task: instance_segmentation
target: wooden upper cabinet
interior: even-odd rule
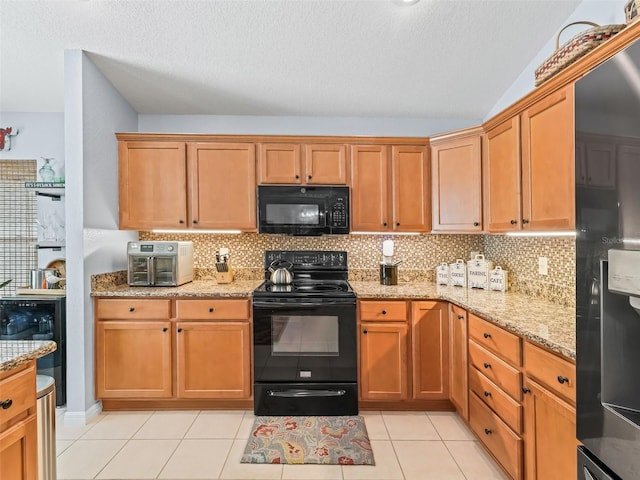
[[[348,181],[348,161],[346,144],[290,144],[264,143],[259,145],[258,166],[260,184],[303,184],[326,185],[346,185]]]
[[[387,231],[390,220],[389,203],[389,176],[388,147],[383,145],[353,145],[351,149],[352,190],[351,195],[351,231]]]
[[[250,143],[202,143],[189,143],[190,201],[190,227],[208,229],[231,229],[252,230],[256,228],[256,190],[255,167],[255,145]]]
[[[258,167],[260,184],[298,184],[303,183],[301,167],[301,149],[299,144],[273,144],[267,143],[259,145]]]
[[[186,195],[187,179],[186,145],[182,142],[131,142],[119,141],[118,145],[119,179],[119,228],[124,229],[186,228],[187,216],[187,199]]]
[[[413,399],[449,399],[449,319],[447,302],[421,301],[412,303],[412,329],[411,333],[412,345],[411,353],[412,359],[411,363],[413,375],[412,381]]]
[[[521,229],[521,187],[520,136],[520,117],[516,116],[489,130],[486,135],[484,165],[484,189],[485,223],[486,229],[490,232],[504,232],[517,230]]]
[[[393,231],[406,232],[425,232],[431,229],[431,219],[429,197],[429,159],[426,147],[418,146],[392,146],[391,166],[392,178],[392,207],[393,215],[391,227]]]
[[[346,185],[348,182],[348,166],[347,145],[343,144],[308,144],[304,146],[304,163],[305,167],[304,176],[304,180],[307,184],[334,185]]]
[[[456,135],[445,140],[431,139],[431,150],[432,226],[433,231],[452,232],[482,232],[482,165],[481,142],[481,129],[477,128],[469,132],[465,132],[462,137]]]
[[[554,229],[559,230],[572,230],[575,225],[575,202],[574,195],[575,189],[574,138],[575,134],[574,119],[574,86],[570,85],[549,95],[525,110],[522,114],[522,151],[521,155],[522,167],[522,228],[536,230]]]

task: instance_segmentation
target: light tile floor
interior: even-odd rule
[[[63,410],[59,410],[57,418],[57,471],[59,480],[120,479],[164,479],[171,480],[194,479],[230,479],[335,480],[503,480],[507,479],[456,414],[445,412],[362,412],[372,444],[376,466],[302,465],[267,465],[241,464],[240,460],[255,417],[251,411],[203,411],[102,413],[87,426],[65,426],[62,415]]]

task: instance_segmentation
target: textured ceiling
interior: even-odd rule
[[[82,48],[139,113],[192,114],[483,118],[580,2],[576,0],[422,0],[413,6],[399,6],[399,0],[351,1],[312,0],[210,1],[0,1],[0,111],[27,112],[63,111],[63,50]]]

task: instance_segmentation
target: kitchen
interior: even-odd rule
[[[571,241],[559,239],[545,241],[526,239],[508,239],[503,237],[456,235],[455,236],[393,237],[396,242],[398,257],[404,259],[403,269],[432,271],[432,267],[442,261],[450,261],[458,256],[468,258],[467,252],[482,251],[490,258],[504,266],[516,279],[521,278],[524,285],[533,280],[532,289],[551,284],[553,289],[571,288],[574,284],[571,278],[552,281],[540,280],[538,273],[537,256],[545,256],[549,261],[551,275],[555,275],[557,265],[561,273],[567,264],[562,253],[557,260],[552,254],[557,251],[570,251]],[[85,278],[87,282],[89,273],[109,272],[123,269],[122,256],[122,246],[129,240],[135,240],[134,235],[128,232],[111,230],[115,210],[89,201],[87,205],[91,214],[86,214],[83,221],[82,211],[71,210],[67,228],[79,227],[85,237],[81,243],[75,239],[74,251],[87,251],[88,263],[71,266],[71,277],[74,268],[78,279]],[[260,256],[264,250],[284,248],[290,241],[294,249],[309,249],[317,246],[300,239],[284,239],[285,246],[273,238],[262,239],[258,234],[242,234],[238,236],[211,237],[214,246],[228,246],[234,255],[235,266],[257,269],[261,263]],[[85,167],[94,170],[96,174],[82,173],[82,169],[67,169],[67,184],[71,183],[71,177],[75,176],[75,182],[81,181],[77,175],[83,175],[87,191],[100,192],[104,190],[100,180],[113,177],[113,171],[106,168],[113,159],[108,159],[103,152],[113,151],[113,137],[111,132],[103,136],[97,135],[97,143],[85,146],[84,157],[89,158],[105,158],[104,162]],[[361,238],[349,237],[347,247],[329,242],[327,249],[335,250],[344,249],[363,253],[350,256],[350,269],[375,270],[376,266],[370,259],[379,257],[381,237],[366,235]],[[93,311],[85,299],[75,299],[75,311],[86,311],[85,318],[70,335],[76,335],[74,343],[80,355],[90,359],[93,354],[91,344],[86,344],[84,339],[91,337]],[[69,418],[73,420],[73,412],[85,412],[91,404],[92,381],[87,381],[84,386],[76,385],[79,390],[74,397],[79,402],[70,413]],[[137,125],[137,118],[129,117],[129,124],[103,128],[108,131],[155,131],[153,125],[145,126],[143,122],[151,122],[151,118],[142,118],[142,126]],[[123,105],[116,95],[109,96],[110,90],[105,86],[105,100],[92,99],[91,102],[101,103],[100,110],[104,112],[112,111],[114,104]],[[71,52],[70,56],[84,66],[87,78],[96,75],[98,85],[104,85],[97,72],[85,57]],[[245,242],[250,245],[266,243],[262,246],[248,249],[246,264],[244,260]],[[523,258],[522,262],[528,262],[521,271],[511,258]],[[522,255],[527,247],[537,250],[533,255]],[[459,240],[465,247],[447,245],[450,238],[454,244]],[[71,108],[65,115],[65,122],[70,120],[71,112],[78,111]],[[85,378],[85,372],[75,372],[75,378]],[[71,150],[81,144],[70,140]],[[548,248],[544,255],[540,255],[539,248]],[[67,164],[74,158],[67,152]],[[443,255],[441,248],[446,248],[447,256]],[[208,247],[204,246],[201,251],[206,254]],[[71,249],[74,238],[69,238]],[[80,291],[88,287],[80,285]],[[80,364],[71,368],[83,368]],[[204,264],[205,269],[212,266]],[[91,105],[84,108],[95,108]],[[167,131],[176,130],[170,127]],[[75,208],[80,208],[81,202]]]

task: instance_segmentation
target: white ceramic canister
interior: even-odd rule
[[[468,288],[478,288],[488,290],[489,288],[489,273],[493,268],[493,263],[485,259],[484,255],[480,254],[476,254],[475,259],[468,261],[467,276],[468,274]]]
[[[503,291],[507,291],[508,285],[508,273],[505,269],[504,271],[501,266],[496,266],[489,274],[489,290]]]
[[[463,259],[457,259],[455,262],[449,265],[450,277],[450,286],[458,286],[467,287],[467,266]]]
[[[449,264],[443,263],[436,267],[436,279],[438,285],[450,285],[450,271]]]

